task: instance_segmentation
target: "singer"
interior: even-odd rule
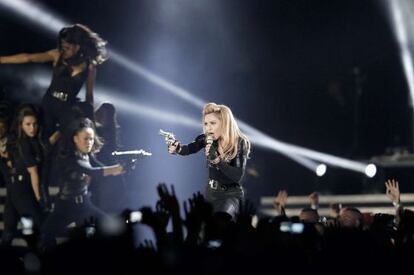
[[[205,192],[205,197],[208,202],[212,204],[214,213],[226,214],[230,218],[234,219],[239,211],[240,203],[244,198],[244,192],[240,183],[243,176],[250,151],[250,140],[240,130],[229,107],[213,103],[209,103],[204,106],[202,114],[203,130],[204,133],[196,137],[195,141],[186,145],[182,145],[177,141],[169,145],[168,149],[171,154],[187,155],[196,153],[204,148],[209,170],[209,180]]]

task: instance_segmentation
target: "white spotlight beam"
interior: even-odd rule
[[[197,107],[203,108],[205,101],[193,95],[188,91],[176,85],[153,73],[145,68],[139,64],[135,62],[131,61],[131,59],[122,55],[115,50],[111,49],[110,52],[110,59],[119,65],[127,69],[131,72],[162,88],[163,90],[171,93],[189,103]]]
[[[125,112],[142,116],[161,121],[168,122],[172,124],[177,124],[185,126],[196,129],[201,129],[201,121],[193,119],[188,116],[174,112],[162,111],[156,108],[153,108],[146,105],[140,104],[136,102],[132,102],[129,100],[115,95],[120,94],[117,91],[104,88],[98,86],[96,87],[97,93],[96,98],[98,102],[103,102],[108,101],[115,105],[121,112]]]
[[[241,127],[248,133],[252,140],[256,145],[282,153],[287,156],[296,155],[305,157],[335,166],[363,173],[365,173],[366,164],[346,159],[323,153],[302,147],[282,142],[277,140],[258,130],[239,120],[238,122]],[[317,168],[318,164],[315,164],[314,170]]]
[[[367,164],[342,158],[335,156],[319,152],[298,146],[293,145],[278,141],[272,138],[264,136],[257,136],[252,138],[256,145],[273,150],[279,152],[283,152],[286,154],[294,154],[303,156],[311,159],[320,161],[324,163],[343,168],[359,172],[365,174],[365,169]]]
[[[0,0],[0,6],[13,11],[18,15],[24,18],[29,20],[36,25],[41,28],[55,34],[62,28],[66,25],[69,25],[64,20],[56,16],[50,11],[45,7],[39,3],[34,1],[22,0]]]
[[[410,47],[410,43],[412,46],[414,42],[412,38],[414,33],[409,33],[409,29],[413,30],[413,22],[410,22],[414,16],[414,12],[412,10],[414,7],[413,3],[408,2],[404,0],[391,0],[386,2],[388,5],[396,39],[399,45],[401,58],[402,63],[409,90],[411,97],[411,106],[414,106],[414,71],[413,56]]]

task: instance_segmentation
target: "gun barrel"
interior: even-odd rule
[[[112,155],[115,156],[130,156],[139,155],[150,156],[153,154],[151,153],[146,151],[141,149],[142,150],[138,150],[122,151],[116,151],[112,152]]]

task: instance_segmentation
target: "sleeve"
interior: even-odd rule
[[[103,168],[105,165],[97,159],[96,155],[94,154],[90,154],[89,157],[90,157],[90,161],[91,165],[95,167],[99,167]]]
[[[177,152],[179,155],[183,155],[183,156],[196,153],[200,151],[201,149],[205,147],[205,136],[206,135],[202,134],[198,136],[197,136],[195,140],[194,141],[190,143],[185,145],[181,145],[177,148]]]
[[[89,161],[87,160],[80,159],[76,159],[75,164],[75,170],[78,172],[86,174],[94,178],[103,177],[104,167],[93,167]]]
[[[222,160],[217,164],[216,168],[220,171],[227,177],[234,182],[238,183],[240,182],[245,171],[247,160],[247,155],[245,151],[245,143],[243,139],[239,144],[239,147],[238,152],[235,158],[229,163],[225,162],[227,161]]]
[[[35,152],[30,144],[27,140],[21,140],[18,145],[21,152],[21,156],[24,164],[26,168],[32,167],[37,165],[36,156]]]

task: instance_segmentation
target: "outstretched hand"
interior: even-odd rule
[[[397,180],[391,179],[393,180],[388,180],[385,182],[386,190],[386,196],[394,203],[400,203],[400,195],[399,184]]]
[[[167,210],[172,215],[179,215],[180,210],[179,209],[179,205],[178,200],[176,196],[174,187],[175,186],[171,185],[171,193],[168,189],[166,184],[164,183],[160,183],[157,187],[158,194],[160,199],[159,202],[163,208]]]
[[[288,196],[288,194],[286,190],[280,190],[277,195],[274,201],[274,206],[277,208],[283,207],[284,208],[286,204]]]
[[[309,195],[309,197],[310,205],[317,208],[319,204],[319,194],[318,192],[314,192]]]
[[[183,205],[184,209],[185,217],[184,223],[186,227],[188,232],[186,242],[195,243],[199,237],[201,228],[203,223],[208,223],[212,216],[212,208],[210,204],[206,202],[203,195],[199,192],[193,194],[192,198],[189,198],[188,201],[184,201]]]

